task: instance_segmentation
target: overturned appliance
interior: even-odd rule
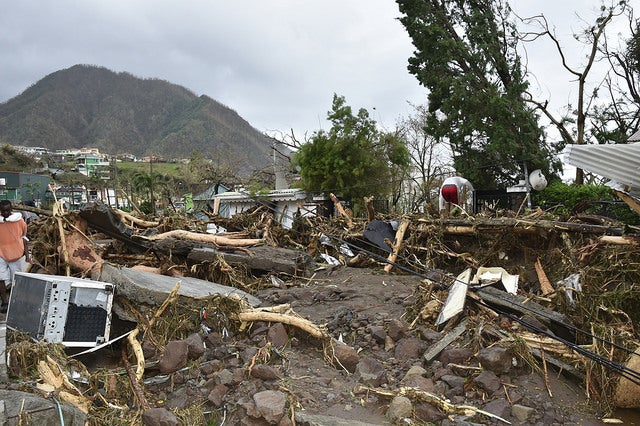
[[[60,343],[69,347],[92,347],[108,341],[109,337],[114,289],[113,284],[78,278],[20,272],[15,274],[15,283],[11,291],[6,323],[10,329],[28,333],[34,340],[41,340],[51,343]]]

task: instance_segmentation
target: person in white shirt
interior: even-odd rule
[[[447,217],[450,215],[452,205],[472,205],[474,188],[468,180],[458,176],[446,178],[443,182],[439,192],[439,211],[442,216]]]

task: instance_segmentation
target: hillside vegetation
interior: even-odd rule
[[[137,156],[158,155],[167,158],[190,158],[196,151],[206,158],[220,160],[244,175],[263,168],[271,162],[271,142],[234,111],[205,95],[198,96],[183,87],[157,79],[141,79],[124,72],[116,73],[105,68],[85,65],[77,65],[70,68],[52,73],[28,88],[23,93],[0,105],[0,142],[14,145],[39,146],[54,150],[70,148],[94,147],[111,154],[129,153]]]

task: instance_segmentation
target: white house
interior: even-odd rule
[[[225,192],[214,196],[214,205],[219,207],[213,211],[223,217],[230,218],[237,214],[248,210],[262,203],[269,206],[273,211],[276,219],[285,229],[291,229],[295,217],[298,213],[301,217],[310,216],[315,216],[319,214],[319,206],[325,197],[315,197],[309,201],[307,192],[300,189],[280,189],[268,191],[270,192],[252,198],[248,192],[242,191]]]

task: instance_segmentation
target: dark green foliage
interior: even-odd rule
[[[580,213],[585,214],[603,215],[623,222],[629,225],[640,225],[640,216],[614,194],[608,186],[602,185],[569,185],[556,180],[542,191],[535,194],[534,199],[535,203],[545,210],[550,210],[564,218]]]
[[[364,196],[373,195],[380,197],[388,195],[391,189],[391,176],[393,168],[407,168],[410,161],[406,146],[396,136],[379,132],[376,128],[376,124],[365,109],[360,109],[356,116],[352,112],[351,107],[346,104],[344,97],[334,95],[332,109],[327,115],[333,126],[328,132],[322,131],[315,132],[308,143],[302,145],[294,158],[294,162],[301,167],[302,187],[309,192],[334,192],[346,198],[351,198],[358,204]]]
[[[559,163],[551,160],[559,147],[546,146],[536,113],[525,103],[523,95],[528,87],[516,49],[515,27],[509,20],[509,8],[500,1],[484,0],[471,2],[444,0],[397,0],[402,16],[400,20],[407,30],[416,49],[407,69],[430,91],[428,97],[430,114],[426,129],[433,137],[449,141],[453,152],[455,169],[479,188],[492,188],[517,183],[526,160],[529,170],[541,169],[549,176],[559,170]]]
[[[4,144],[0,148],[0,170],[7,171],[31,173],[41,165],[31,157],[16,151],[12,146]]]
[[[169,159],[190,157],[195,150],[207,158],[233,161],[233,165],[239,176],[248,176],[251,171],[262,168],[271,163],[271,142],[232,110],[206,96],[197,96],[183,87],[155,79],[139,79],[127,73],[115,73],[104,68],[82,65],[77,66],[50,74],[14,98],[0,105],[0,139],[12,145],[41,146],[54,150],[59,149],[88,147],[99,148],[102,152],[111,154],[128,153],[138,156],[155,155]]]

